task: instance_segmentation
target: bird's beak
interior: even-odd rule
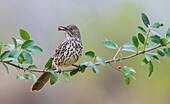
[[[58,29],[60,31],[66,31],[68,29],[64,26],[59,26]]]

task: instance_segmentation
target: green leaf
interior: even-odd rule
[[[19,29],[20,34],[21,38],[25,40],[29,40],[30,38],[30,37],[27,31],[23,30],[24,29]]]
[[[148,44],[147,47],[147,49],[149,49],[157,47],[157,45],[155,44]]]
[[[6,51],[3,53],[2,54],[0,58],[2,61],[7,58],[10,54],[10,53],[9,49],[8,51]]]
[[[2,46],[2,42],[0,42],[0,56],[1,54]]]
[[[132,36],[132,40],[134,45],[135,45],[136,48],[138,48],[139,44],[138,40],[136,36]]]
[[[97,66],[94,64],[90,67],[92,67],[93,72],[99,74],[99,70]]]
[[[161,49],[157,49],[157,53],[161,56],[164,56],[165,54]]]
[[[145,56],[146,60],[149,62],[150,61],[150,57],[146,55]]]
[[[26,79],[22,76],[24,75],[17,75],[16,79],[21,80]]]
[[[78,73],[79,70],[74,70],[70,72],[70,76],[72,76]]]
[[[26,63],[28,63],[32,64],[33,62],[32,56],[28,53],[23,51],[22,53],[24,58],[24,63],[28,64]]]
[[[145,57],[142,61],[141,65],[148,64],[148,62],[146,58]]]
[[[97,59],[99,63],[105,67],[106,65],[104,58],[98,56],[96,59],[96,61]]]
[[[19,39],[16,39],[17,43],[21,44],[25,43],[21,40]]]
[[[150,36],[150,40],[153,42],[158,44],[161,43],[161,40],[159,36],[155,35],[154,36]]]
[[[152,33],[162,38],[163,36],[163,35],[160,31],[156,30],[151,30]]]
[[[86,68],[82,68],[81,73],[84,73]]]
[[[169,43],[170,41],[170,28],[168,28],[166,35],[166,37]]]
[[[160,63],[160,61],[158,57],[154,55],[150,56],[151,58],[159,63]]]
[[[45,68],[49,68],[52,64],[53,59],[51,57],[47,62],[45,66]]]
[[[147,26],[151,24],[150,23],[148,17],[143,13],[141,13],[142,20],[146,27],[149,27]]]
[[[166,55],[170,58],[170,48],[166,47],[163,47],[163,49]]]
[[[26,49],[33,51],[34,52],[43,52],[43,51],[40,47],[36,46],[31,46]]]
[[[106,40],[102,42],[107,48],[116,49],[117,49],[117,45],[114,43],[110,41]]]
[[[151,61],[149,61],[149,77],[150,77],[153,71],[153,65]]]
[[[32,40],[28,40],[24,42],[21,47],[23,49],[25,49],[33,45],[34,43],[34,41]]]
[[[17,46],[17,42],[15,38],[12,38],[15,48],[16,50]]]
[[[62,73],[64,77],[66,82],[68,82],[70,78],[69,74],[68,74],[64,72]]]
[[[129,43],[126,43],[122,46],[125,47],[135,47],[133,43],[131,42],[127,42]]]
[[[9,45],[4,45],[4,47],[10,50],[12,50],[16,47],[14,45],[8,44]]]
[[[136,73],[136,72],[133,68],[129,67],[129,71]]]
[[[5,65],[7,64],[2,63],[2,64],[5,68],[8,74],[9,74],[9,71],[7,66]]]
[[[17,59],[20,64],[23,64],[23,61],[25,61],[23,54],[21,53]]]
[[[162,46],[166,46],[168,41],[166,40],[168,39],[162,38],[161,40],[161,44]]]
[[[37,78],[33,73],[32,76],[31,76],[33,84],[35,84],[37,82]]]
[[[146,35],[146,31],[143,27],[139,26],[136,28],[143,33],[145,35]]]
[[[127,76],[128,76],[130,72],[130,71],[129,67],[125,66],[124,65],[123,71],[126,77]]]
[[[86,61],[82,61],[81,63],[80,61],[80,66],[87,65],[88,62]]]
[[[30,75],[29,74],[24,74],[23,77],[28,80],[32,78],[28,76]]]
[[[134,48],[130,47],[125,47],[123,48],[122,49],[122,50],[127,51],[133,52],[136,53],[136,50]]]
[[[139,32],[138,37],[139,41],[143,44],[145,44],[145,37],[140,33]]]
[[[90,61],[88,61],[86,65],[87,66],[92,66],[94,64]]]
[[[157,53],[153,51],[149,51],[145,53],[148,53],[146,54],[157,55]]]
[[[92,58],[94,58],[95,57],[95,53],[93,51],[89,51],[85,53],[86,56]]]
[[[12,51],[9,56],[9,57],[16,58],[23,52],[21,51]]]
[[[21,50],[21,46],[23,45],[19,44],[16,49],[17,50]]]
[[[54,70],[50,69],[47,69],[47,71],[48,71],[53,75],[55,76],[55,74]]]
[[[136,79],[136,77],[131,71],[130,74],[135,81]]]
[[[51,85],[55,84],[58,79],[59,75],[59,73],[55,73],[55,75],[52,75],[50,78],[50,83]]]
[[[13,58],[6,58],[2,61],[17,61],[17,59]]]
[[[30,65],[28,68],[28,70],[36,70],[38,68],[34,65]]]
[[[125,79],[126,85],[129,85],[130,84],[130,80],[129,76],[126,76],[125,74]]]
[[[156,22],[151,26],[154,28],[158,28],[163,26],[162,22],[161,24],[157,22]]]

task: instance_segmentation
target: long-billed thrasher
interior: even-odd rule
[[[54,53],[53,58],[53,62],[51,67],[50,68],[59,72],[61,72],[61,69],[59,67],[63,66],[65,67],[72,66],[70,65],[77,66],[73,64],[78,61],[78,60],[82,54],[83,47],[82,45],[80,33],[79,29],[74,25],[69,25],[65,26],[62,26],[58,27],[58,30],[63,31],[65,31],[66,35],[66,39],[63,40],[60,45],[59,45]],[[32,85],[31,90],[32,91],[40,91],[48,81],[50,78],[52,74],[49,72],[44,72],[38,79],[36,83]]]

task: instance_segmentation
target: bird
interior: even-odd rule
[[[61,71],[60,67],[64,67],[73,66],[79,67],[79,66],[74,64],[78,61],[82,54],[83,48],[82,42],[81,39],[80,32],[77,26],[70,24],[71,25],[63,26],[59,26],[58,29],[60,31],[64,31],[66,35],[66,37],[58,46],[53,55],[52,59],[52,66],[48,68],[51,68],[53,70],[57,70],[57,72],[61,73]],[[36,83],[32,85],[31,90],[32,91],[40,91],[46,84],[50,78],[52,74],[49,72],[44,72],[38,79]]]

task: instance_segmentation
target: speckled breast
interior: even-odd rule
[[[60,51],[54,58],[54,63],[58,66],[64,66],[66,67],[71,65],[78,61],[78,60],[82,54],[83,47],[80,39],[78,38],[69,38],[71,39],[67,39],[64,41]]]

